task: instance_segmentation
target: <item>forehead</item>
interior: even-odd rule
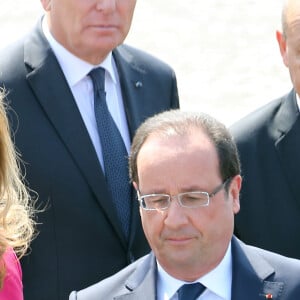
[[[150,134],[144,143],[141,148],[140,153],[146,151],[157,152],[161,148],[165,148],[170,149],[170,152],[184,151],[185,153],[189,153],[191,150],[196,148],[200,151],[211,150],[215,148],[212,142],[206,133],[202,130],[198,128],[191,128],[183,133],[178,133],[174,131],[170,130],[165,132],[159,132]]]
[[[142,172],[145,176],[148,172],[162,174],[165,172],[165,174],[169,173],[174,174],[171,176],[178,178],[188,172],[201,175],[204,171],[210,173],[215,170],[218,171],[218,156],[214,145],[207,135],[202,130],[196,129],[198,130],[192,130],[188,133],[183,135],[167,135],[153,134],[149,136],[141,148],[137,159],[137,163],[139,178]]]
[[[285,20],[288,26],[288,31],[293,31],[298,28],[299,30],[300,22],[300,0],[291,0],[287,2],[284,13],[285,13]]]

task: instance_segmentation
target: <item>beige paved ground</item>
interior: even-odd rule
[[[235,120],[259,106],[284,93],[290,88],[288,73],[281,61],[275,38],[275,31],[280,24],[281,0],[186,0],[138,0],[132,30],[126,42],[149,51],[166,61],[173,66],[177,74],[182,106],[184,109],[204,111],[212,114],[229,125]],[[35,22],[41,11],[39,0],[1,0],[0,17],[0,34],[1,38],[0,47],[15,39],[28,30]]]

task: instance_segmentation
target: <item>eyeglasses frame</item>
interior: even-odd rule
[[[163,211],[167,210],[170,206],[172,197],[173,198],[177,198],[177,200],[180,206],[186,208],[191,208],[204,207],[209,205],[210,201],[211,197],[212,198],[224,188],[225,188],[228,183],[232,180],[232,177],[229,177],[219,185],[210,193],[203,191],[193,191],[181,193],[176,194],[178,195],[160,194],[151,194],[141,195],[141,194],[138,188],[137,193],[137,195],[140,206],[143,210],[149,211],[153,211],[157,210],[159,211]],[[186,206],[181,203],[181,198],[180,196],[189,193],[202,193],[207,195],[207,203],[206,203],[202,205],[190,206]],[[144,197],[153,196],[160,196],[158,195],[164,196],[168,196],[168,206],[162,208],[156,209],[158,208],[148,208],[143,206],[143,199]]]

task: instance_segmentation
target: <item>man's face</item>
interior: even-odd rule
[[[220,262],[224,255],[232,236],[234,214],[239,211],[239,193],[241,178],[237,175],[231,182],[228,195],[223,189],[212,198],[209,205],[205,207],[189,208],[181,207],[175,197],[172,199],[170,207],[164,211],[146,211],[140,208],[140,212],[144,231],[150,245],[162,267],[169,273],[177,278],[188,281],[194,280],[211,270]],[[197,130],[192,132],[192,136],[160,137],[156,135],[152,135],[148,138],[138,154],[137,161],[139,183],[134,183],[135,187],[139,189],[141,195],[156,193],[164,193],[172,195],[189,191],[206,191],[210,194],[222,181],[219,172],[219,165],[216,150],[206,135]]]
[[[288,14],[287,17],[288,27],[286,31],[285,37],[279,30],[276,34],[277,39],[284,64],[288,67],[292,83],[299,96],[300,94],[300,7],[298,7],[299,14],[293,13]]]
[[[110,51],[123,42],[129,31],[136,2],[136,0],[41,0],[44,8],[47,12],[48,22],[51,32],[57,41],[76,56],[93,64],[98,64],[105,58]]]

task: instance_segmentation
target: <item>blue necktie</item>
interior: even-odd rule
[[[178,290],[178,300],[196,300],[203,292],[206,288],[200,283],[194,283],[192,284],[185,284],[181,286]]]
[[[89,75],[92,80],[94,89],[94,107],[96,120],[101,144],[104,163],[104,169],[107,185],[110,192],[120,221],[125,237],[128,238],[129,234],[130,213],[131,191],[131,187],[129,179],[127,158],[128,154],[124,142],[118,129],[108,109],[106,101],[105,82],[105,69],[99,67],[91,71]]]

